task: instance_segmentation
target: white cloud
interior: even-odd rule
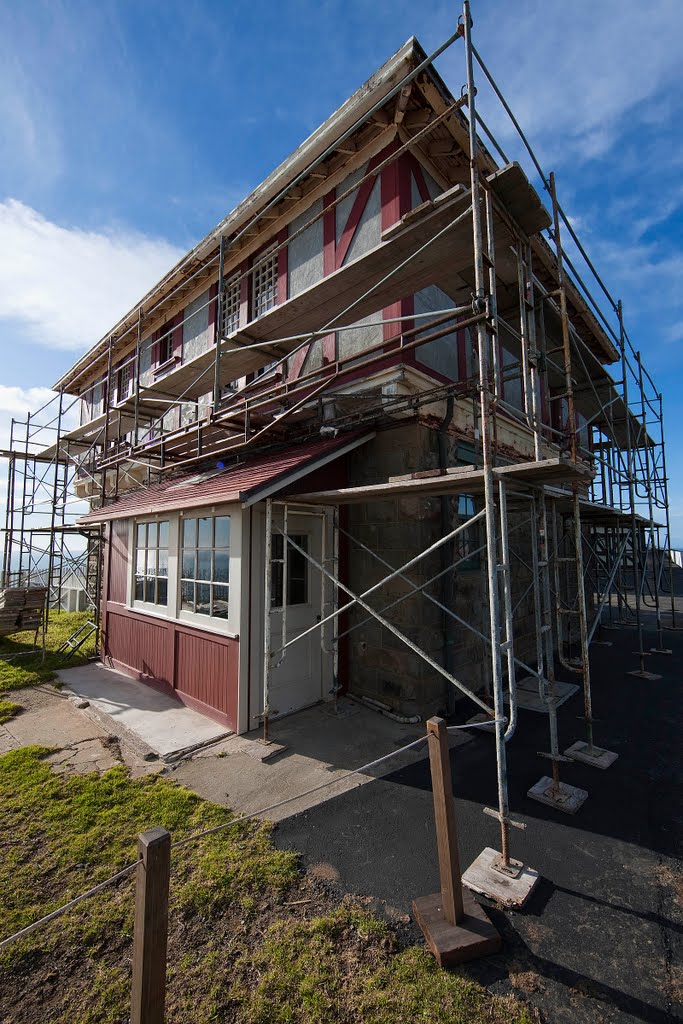
[[[0,202],[0,236],[4,240],[0,252],[0,317],[24,324],[34,340],[54,348],[81,350],[95,343],[181,257],[182,251],[165,240],[150,238],[140,233],[119,228],[91,231],[57,225],[17,199]]]
[[[549,3],[545,0],[523,0],[516,4],[474,4],[473,40],[528,136],[544,161],[563,162],[578,158],[588,160],[605,154],[623,130],[627,118],[652,124],[664,117],[665,109],[680,102],[680,39],[683,28],[683,7],[678,0],[652,0],[645,11],[638,0],[576,0],[570,4]],[[475,68],[481,114],[507,146],[515,132],[497,100],[493,99],[481,72]],[[464,81],[463,59],[455,46],[447,58],[450,85]]]

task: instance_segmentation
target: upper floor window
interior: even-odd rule
[[[274,244],[270,249],[256,259],[252,273],[252,319],[257,319],[277,305],[278,293],[278,253]]]
[[[136,527],[136,552],[134,594],[134,600],[149,604],[166,606],[168,601],[168,561],[169,539],[169,521],[165,520],[157,522],[138,523]]]
[[[169,321],[161,329],[159,336],[157,354],[157,361],[158,365],[162,365],[172,359],[174,352],[174,321]]]
[[[238,330],[240,323],[241,286],[239,272],[227,280],[224,287],[223,318],[223,335],[224,337]]]
[[[129,397],[131,391],[133,368],[133,362],[132,358],[128,358],[125,363],[123,363],[118,371],[117,378],[117,402],[122,402]]]
[[[229,515],[217,516],[184,518],[182,526],[181,579],[181,610],[227,620],[229,612],[230,519]]]

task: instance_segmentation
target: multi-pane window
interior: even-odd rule
[[[302,551],[297,550],[292,545],[288,545],[287,564],[287,606],[308,604],[308,561],[302,552],[308,552],[308,535],[290,534],[291,539]],[[280,534],[274,534],[272,538],[271,563],[271,606],[276,608],[283,606],[284,554],[284,537]]]
[[[223,338],[238,330],[240,319],[240,290],[241,292],[239,272],[230,278],[225,284],[223,307]]]
[[[181,609],[201,615],[224,619],[228,618],[229,610],[230,515],[210,517],[184,518],[182,526],[181,580]]]
[[[252,319],[257,319],[277,305],[278,291],[278,252],[269,250],[256,259],[252,273]]]
[[[146,523],[138,523],[136,527],[136,552],[134,593],[136,601],[165,606],[168,600],[168,567],[169,521],[161,521]]]
[[[133,359],[128,359],[120,368],[118,372],[117,389],[117,401],[122,402],[128,397],[131,391],[131,387],[133,367]]]
[[[174,321],[169,321],[161,329],[159,335],[157,355],[157,364],[160,366],[171,360],[174,354]]]

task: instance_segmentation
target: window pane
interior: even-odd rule
[[[135,583],[135,600],[144,600],[144,578],[141,576],[136,576]]]
[[[185,610],[194,611],[194,582],[183,582],[181,585],[181,607]]]
[[[183,523],[183,548],[191,548],[195,546],[196,538],[196,519],[185,519]]]
[[[215,518],[215,535],[214,546],[219,547],[228,548],[230,544],[230,516],[220,516]]]
[[[211,580],[211,550],[199,550],[197,554],[197,580]]]
[[[207,584],[196,584],[196,604],[195,611],[199,614],[210,616],[210,595],[211,587]]]
[[[188,553],[183,553],[182,568],[182,577],[185,579],[195,579],[195,556],[193,550]]]
[[[158,543],[160,547],[168,547],[169,539],[169,521],[163,521],[158,524],[159,533],[158,536]]]
[[[198,528],[197,547],[212,547],[212,530],[213,520],[210,518],[202,518],[198,520]]]
[[[160,548],[158,552],[158,568],[157,572],[160,577],[168,577],[168,549]]]
[[[157,581],[157,592],[156,603],[162,605],[166,605],[167,601],[168,586],[168,582],[166,578],[159,578]]]
[[[144,548],[136,551],[136,576],[145,576],[146,560],[146,552]]]
[[[137,525],[137,534],[136,545],[138,548],[142,548],[146,547],[146,532],[147,524],[141,523]]]
[[[306,604],[308,600],[308,571],[307,562],[303,554],[290,546],[288,557],[288,603],[293,605],[298,604]],[[308,538],[304,535],[291,538],[302,548],[307,550],[308,544]]]
[[[226,584],[229,580],[229,551],[216,550],[214,554],[214,570],[213,581]]]
[[[224,619],[228,619],[229,607],[229,588],[225,586],[216,586],[212,588],[213,590],[213,616]]]
[[[154,547],[157,545],[158,531],[158,527],[157,523],[148,523],[148,547]]]
[[[156,603],[156,579],[153,577],[146,577],[145,594],[145,601],[149,603]]]
[[[283,567],[281,563],[274,562],[271,566],[271,607],[281,607],[283,602],[283,588],[282,584],[283,576]]]

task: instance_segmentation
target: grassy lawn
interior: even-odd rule
[[[95,652],[94,634],[66,663],[64,656],[57,654],[59,647],[77,631],[91,617],[89,613],[52,613],[49,618],[44,655],[42,649],[33,652],[35,632],[31,631],[0,637],[0,693],[40,684],[53,679],[57,670],[65,665],[73,666],[85,663]],[[8,662],[8,655],[21,655]],[[39,634],[38,643],[43,643]]]
[[[171,1024],[354,1024],[411,1024],[531,1024],[534,1015],[515,1000],[493,997],[463,973],[441,971],[421,946],[402,944],[388,927],[352,901],[335,898],[323,882],[301,873],[296,856],[273,847],[268,824],[247,822],[173,851],[168,968],[167,1021]],[[231,819],[229,810],[211,804],[157,774],[133,781],[123,765],[102,774],[60,776],[45,760],[46,748],[28,747],[0,756],[0,939],[71,899],[135,859],[138,833],[156,824],[168,828],[175,840]],[[0,953],[0,1023],[31,1024],[38,1020],[68,1024],[128,1024],[134,895],[134,879],[129,876]],[[45,681],[59,664],[51,652],[43,663],[39,654],[0,665],[4,691]],[[53,649],[76,629],[83,616],[54,616],[48,640]],[[32,636],[2,641],[2,650],[29,642]]]
[[[172,864],[168,1008],[168,1022],[194,1024],[215,1021],[273,1024],[362,1021],[371,1024],[402,1022],[528,1024],[533,1019],[519,1003],[491,996],[463,974],[441,971],[421,947],[399,948],[395,936],[384,924],[353,903],[334,901],[318,883],[300,873],[295,855],[273,848],[268,825],[248,822],[174,851]],[[60,777],[44,760],[45,750],[33,747],[11,752],[0,758],[0,834],[5,838],[0,865],[0,914],[3,935],[9,934],[103,879],[136,857],[136,834],[155,823],[165,825],[176,839],[230,819],[230,812],[206,802],[171,781],[154,775],[133,782],[121,766],[101,775]],[[0,954],[0,1019],[17,1023],[44,1020],[84,1024],[123,1024],[127,1020],[131,965],[134,883],[128,877]]]

